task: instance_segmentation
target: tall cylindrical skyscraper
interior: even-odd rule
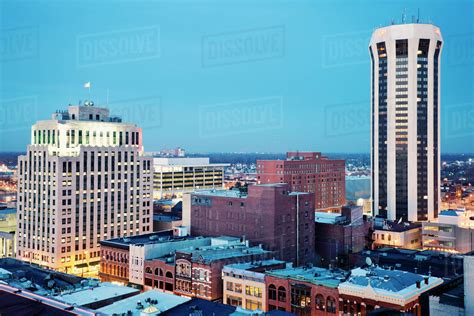
[[[391,220],[426,221],[437,217],[440,203],[439,183],[440,171],[440,61],[442,46],[442,38],[439,28],[430,24],[413,24],[389,25],[375,30],[371,39],[369,49],[371,60],[371,135],[372,187],[373,209],[374,215],[382,215]]]

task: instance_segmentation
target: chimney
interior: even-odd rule
[[[421,287],[421,283],[418,279],[416,282],[416,286],[419,290]]]
[[[427,286],[429,283],[429,277],[425,276],[424,278],[424,282]]]

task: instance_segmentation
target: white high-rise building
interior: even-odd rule
[[[431,220],[437,217],[440,203],[439,181],[440,175],[440,60],[443,40],[439,28],[432,24],[408,24],[392,25],[375,30],[370,41],[369,50],[372,62],[371,101],[371,137],[372,185],[373,211],[374,215],[382,215],[391,220],[400,219],[412,221],[420,221]]]
[[[86,102],[84,106],[69,106],[67,111],[58,111],[52,115],[52,120],[38,121],[31,129],[31,145],[28,146],[26,155],[18,157],[18,165],[17,258],[68,273],[93,275],[98,271],[100,258],[99,241],[116,237],[136,235],[152,231],[152,157],[143,157],[142,130],[134,124],[122,123],[120,118],[110,116],[107,108],[95,107],[92,102]]]

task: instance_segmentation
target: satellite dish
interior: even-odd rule
[[[366,263],[368,266],[372,266],[373,263],[372,262],[371,258],[369,257],[366,258]]]

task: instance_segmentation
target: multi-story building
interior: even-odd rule
[[[284,261],[274,260],[266,260],[260,261],[225,265],[222,271],[223,287],[223,302],[229,305],[242,307],[248,310],[257,310],[267,311],[266,300],[265,275],[265,271],[286,268],[286,264]]]
[[[172,236],[173,231],[165,231],[127,237],[122,237],[100,241],[100,266],[99,277],[102,282],[112,282],[124,284],[128,284],[130,281],[130,265],[132,264],[130,254],[130,247],[134,245],[140,245],[146,249],[152,248],[154,244],[161,243],[169,241]]]
[[[289,183],[292,191],[299,192],[307,192],[314,193],[314,206],[316,210],[328,210],[340,208],[345,202],[345,160],[328,159],[319,152],[287,152],[287,156],[286,160],[257,160],[257,180],[259,184],[278,183]]]
[[[174,293],[180,295],[196,297],[208,300],[221,300],[223,296],[223,289],[222,270],[225,265],[263,260],[271,258],[271,252],[265,250],[260,247],[250,247],[243,243],[231,245],[218,245],[196,248],[183,249],[176,251],[175,258],[175,284]]]
[[[154,199],[160,199],[181,198],[184,193],[200,189],[222,189],[224,184],[224,169],[228,164],[209,163],[209,158],[194,158],[176,157],[172,158],[162,157],[155,157],[153,160],[154,167],[153,192]]]
[[[390,220],[421,221],[431,220],[437,217],[440,200],[440,71],[440,60],[443,40],[439,28],[433,25],[412,23],[383,27],[375,30],[370,41],[369,51],[372,63],[371,98],[371,150],[373,214],[383,216]]]
[[[348,256],[349,254],[361,251],[369,245],[369,237],[372,226],[372,222],[368,220],[367,216],[363,215],[363,210],[361,206],[343,206],[340,213],[315,212],[315,250],[317,262],[319,266],[328,267],[329,265],[341,267],[345,267],[349,265]]]
[[[410,315],[421,316],[420,295],[438,286],[444,282],[441,278],[426,276],[399,270],[389,269],[385,269],[378,267],[370,266],[366,268],[357,268],[352,270],[349,278],[345,281],[339,284],[339,310],[345,315],[366,315],[379,309],[384,308],[395,312],[406,313]]]
[[[277,258],[286,261],[292,262],[297,265],[313,262],[314,258],[314,199],[312,193],[291,192],[291,186],[283,183],[273,183],[275,184],[253,185],[248,187],[248,195],[238,190],[214,190],[198,192],[186,195],[183,199],[183,225],[190,227],[190,235],[215,236],[224,235],[238,237],[244,237],[254,244],[262,244],[265,249],[272,251]]]
[[[339,315],[339,298],[338,287],[340,283],[345,280],[347,276],[347,272],[334,269],[330,270],[316,267],[304,267],[294,268],[290,267],[286,269],[267,271],[265,277],[267,310],[280,310],[290,312],[299,315]]]
[[[130,236],[152,231],[152,159],[143,156],[142,129],[133,124],[121,122],[120,118],[110,116],[108,108],[95,107],[92,102],[87,102],[83,105],[70,105],[67,111],[58,111],[52,115],[52,119],[39,121],[31,129],[31,141],[26,154],[18,158],[18,220],[17,257],[29,262],[70,273],[87,273],[96,274],[100,257],[99,244],[101,240],[124,236]]]
[[[379,226],[376,219],[372,236],[372,248],[391,247],[407,249],[421,249],[422,242],[421,225],[420,223],[401,223],[384,220]]]
[[[426,249],[458,253],[466,253],[474,251],[474,212],[461,209],[455,210],[444,210],[440,212],[438,218],[428,222],[423,222],[422,232],[423,248]]]

